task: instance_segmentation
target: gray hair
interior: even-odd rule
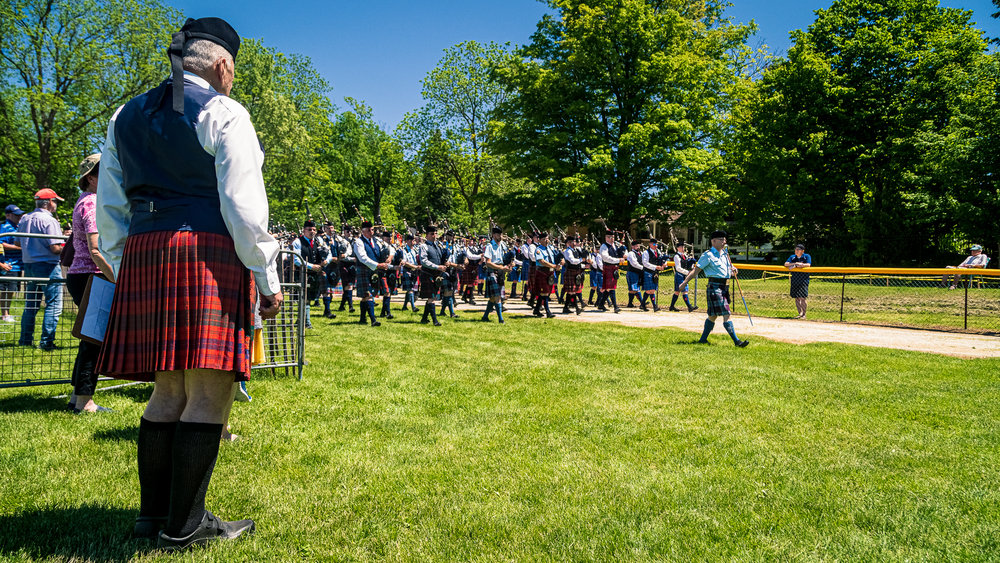
[[[224,57],[230,64],[234,66],[234,62],[232,56],[225,48],[218,44],[205,39],[192,39],[185,43],[183,50],[183,68],[196,74],[200,74],[211,70],[217,60]]]

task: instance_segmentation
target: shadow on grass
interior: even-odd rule
[[[72,414],[66,409],[67,399],[56,399],[34,395],[18,395],[0,399],[0,412],[14,413],[66,412]]]
[[[147,403],[153,390],[153,385],[146,383],[138,383],[140,384],[131,385],[124,387],[119,387],[112,389],[98,389],[98,393],[104,395],[113,395],[129,399],[136,403]]]
[[[0,557],[55,558],[65,560],[83,560],[107,562],[129,561],[137,554],[151,551],[153,546],[151,542],[130,539],[130,535],[136,511],[92,505],[84,505],[70,508],[49,508],[0,516]]]
[[[138,434],[138,425],[133,426],[119,427],[104,429],[94,432],[92,439],[96,441],[131,442],[136,442]]]

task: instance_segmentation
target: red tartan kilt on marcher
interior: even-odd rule
[[[477,285],[479,281],[478,273],[479,269],[480,261],[469,261],[464,267],[461,273],[461,285]]]
[[[251,275],[236,255],[233,241],[229,236],[212,233],[185,231],[157,231],[127,237],[105,338],[98,360],[97,373],[120,379],[153,382],[155,372],[196,369],[208,369],[233,372],[235,381],[250,380],[250,357],[256,289]]]
[[[536,267],[532,277],[532,293],[537,296],[547,297],[555,291],[555,284],[550,284],[549,279],[552,274],[553,273],[543,268]]]
[[[583,288],[583,283],[587,280],[584,275],[584,282],[579,284],[577,281],[577,276],[583,273],[582,267],[567,266],[565,273],[563,276],[563,290],[567,293],[579,293]]]
[[[536,294],[535,285],[535,276],[537,269],[534,263],[530,263],[527,267],[528,267],[528,278],[526,282],[527,287],[527,291],[531,294]]]
[[[602,290],[617,290],[618,280],[615,273],[618,272],[618,264],[604,264],[602,268],[603,281]]]

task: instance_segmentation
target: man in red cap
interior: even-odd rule
[[[253,532],[253,520],[223,521],[205,509],[205,496],[217,460],[220,436],[239,381],[249,380],[254,301],[259,301],[262,318],[274,318],[283,300],[275,262],[280,244],[267,232],[269,207],[261,171],[264,155],[247,110],[230,98],[240,38],[231,25],[218,18],[189,19],[173,37],[169,51],[173,77],[120,107],[109,124],[99,172],[97,218],[100,250],[114,270],[117,283],[107,332],[98,361],[98,372],[118,378],[156,382],[139,427],[137,442],[140,507],[133,535],[156,540],[158,547],[172,551]]]
[[[19,237],[25,278],[62,279],[59,257],[64,245],[61,226],[54,216],[58,203],[64,201],[53,189],[45,188],[34,194],[35,210],[23,216],[18,224],[18,233],[50,235],[56,238]],[[25,307],[22,314],[19,345],[32,346],[37,312],[43,295],[46,302],[39,348],[46,351],[55,350],[55,333],[62,310],[62,283],[27,282],[25,293]]]

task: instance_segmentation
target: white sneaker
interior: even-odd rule
[[[6,315],[2,317],[2,321],[11,323],[16,322],[16,318],[11,315]]]

